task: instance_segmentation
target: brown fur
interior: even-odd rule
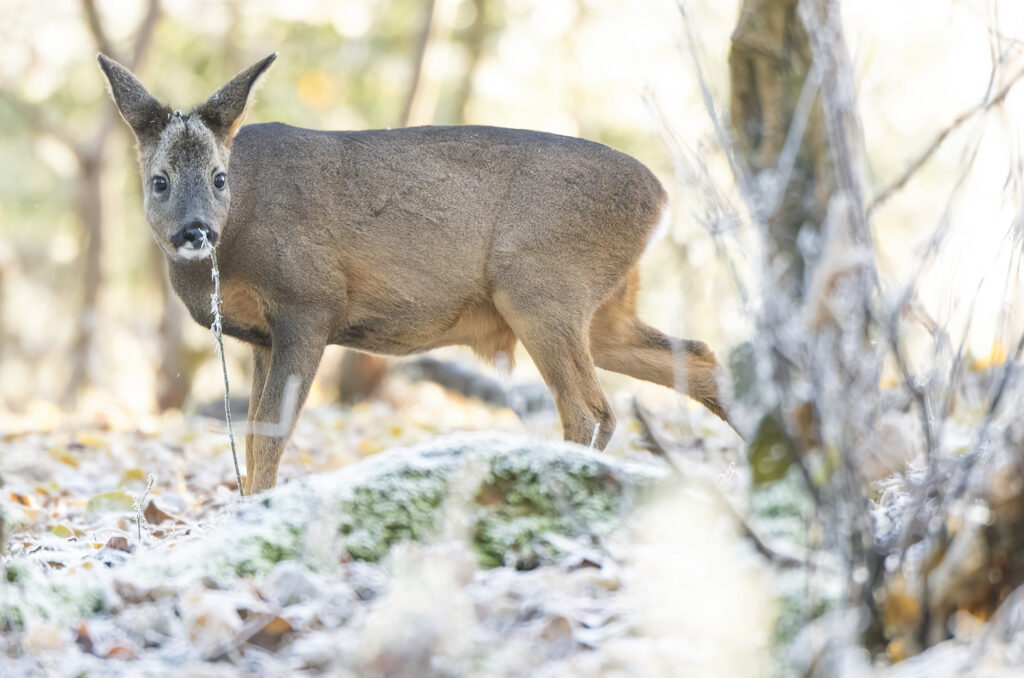
[[[598,383],[595,365],[685,391],[724,418],[717,392],[715,355],[702,343],[669,338],[635,317],[639,279],[636,264],[665,209],[666,196],[655,176],[634,158],[589,141],[528,131],[473,126],[337,132],[300,129],[276,123],[239,127],[255,83],[274,59],[270,57],[243,72],[188,116],[171,115],[124,68],[101,56],[116,103],[138,138],[147,217],[168,259],[172,285],[198,322],[209,325],[210,268],[203,250],[179,243],[187,224],[202,224],[215,239],[223,282],[224,332],[253,344],[254,378],[250,407],[250,422],[292,421],[282,407],[287,379],[298,376],[301,407],[326,344],[333,343],[371,352],[402,355],[451,344],[467,345],[484,358],[511,357],[517,341],[522,341],[555,396],[566,439],[603,448],[614,430],[615,417]],[[287,435],[266,435],[257,431],[246,435],[247,492],[273,487]],[[210,188],[211,181],[221,170],[229,173],[226,187]],[[159,192],[151,183],[158,174],[169,186]]]

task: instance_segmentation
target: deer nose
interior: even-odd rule
[[[200,249],[206,240],[212,245],[216,242],[217,236],[215,232],[211,231],[209,225],[200,220],[194,220],[181,228],[171,239],[172,246],[181,247],[188,244],[194,249]]]

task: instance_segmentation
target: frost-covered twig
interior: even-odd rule
[[[153,474],[148,474],[147,484],[143,493],[134,503],[134,509],[136,513],[138,534],[138,538],[141,542],[141,528],[145,518],[143,511],[143,506],[151,488],[154,482],[154,478]]]
[[[223,332],[220,303],[220,281],[216,255],[216,249],[211,246],[211,275],[214,285],[214,291],[211,297],[211,309],[213,317],[211,328],[215,338],[222,368],[224,387],[224,400],[225,418],[238,489],[240,496],[245,496],[244,490],[239,468],[231,417],[229,383],[223,341]],[[203,238],[203,247],[207,244],[204,233]]]
[[[700,484],[701,488],[710,493],[712,497],[738,525],[745,536],[749,539],[756,550],[769,560],[781,566],[790,567],[803,567],[808,565],[810,560],[809,554],[803,552],[795,554],[785,552],[787,548],[768,544],[747,521],[725,493],[714,483],[698,477],[688,477],[672,456],[669,449],[672,445],[657,432],[651,420],[651,415],[635,397],[633,403],[634,414],[641,425],[643,437],[650,443],[651,450],[666,460],[675,475]]]

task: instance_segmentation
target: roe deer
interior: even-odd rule
[[[481,126],[427,127],[364,131],[316,131],[275,123],[240,126],[257,82],[276,58],[276,53],[247,68],[187,115],[159,103],[126,68],[103,55],[97,56],[118,109],[137,138],[146,217],[168,262],[171,283],[197,323],[211,324],[209,253],[217,247],[223,302],[223,331],[252,345],[253,375],[246,446],[246,494],[273,487],[289,429],[260,433],[259,422],[294,422],[328,343],[370,352],[403,355],[452,344],[469,345],[484,359],[511,355],[521,340],[555,397],[566,440],[605,448],[616,421],[596,377],[595,366],[675,388],[677,363],[688,394],[724,419],[717,388],[715,356],[703,342],[672,339],[637,318],[638,262],[660,220],[668,219],[665,191],[651,172],[637,160],[600,144],[552,134]],[[286,384],[298,377],[296,412],[284,412]]]

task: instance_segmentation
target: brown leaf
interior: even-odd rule
[[[105,545],[105,547],[130,553],[134,550],[133,546],[129,544],[128,540],[122,536],[114,536],[109,539]]]
[[[76,632],[76,643],[83,652],[93,654],[94,652],[94,645],[85,622],[83,621],[79,626]]]
[[[263,631],[274,635],[278,635],[283,633],[292,631],[292,627],[288,621],[278,616],[276,616],[264,626]]]
[[[173,516],[165,512],[156,505],[155,500],[151,499],[147,505],[143,513],[146,520],[151,524],[155,525],[167,520],[172,520]]]
[[[248,639],[248,643],[261,647],[271,652],[276,652],[290,641],[293,629],[290,623],[286,620],[276,615],[258,632]]]
[[[132,660],[136,658],[136,654],[131,648],[121,645],[116,645],[107,652],[106,658],[129,660]]]

